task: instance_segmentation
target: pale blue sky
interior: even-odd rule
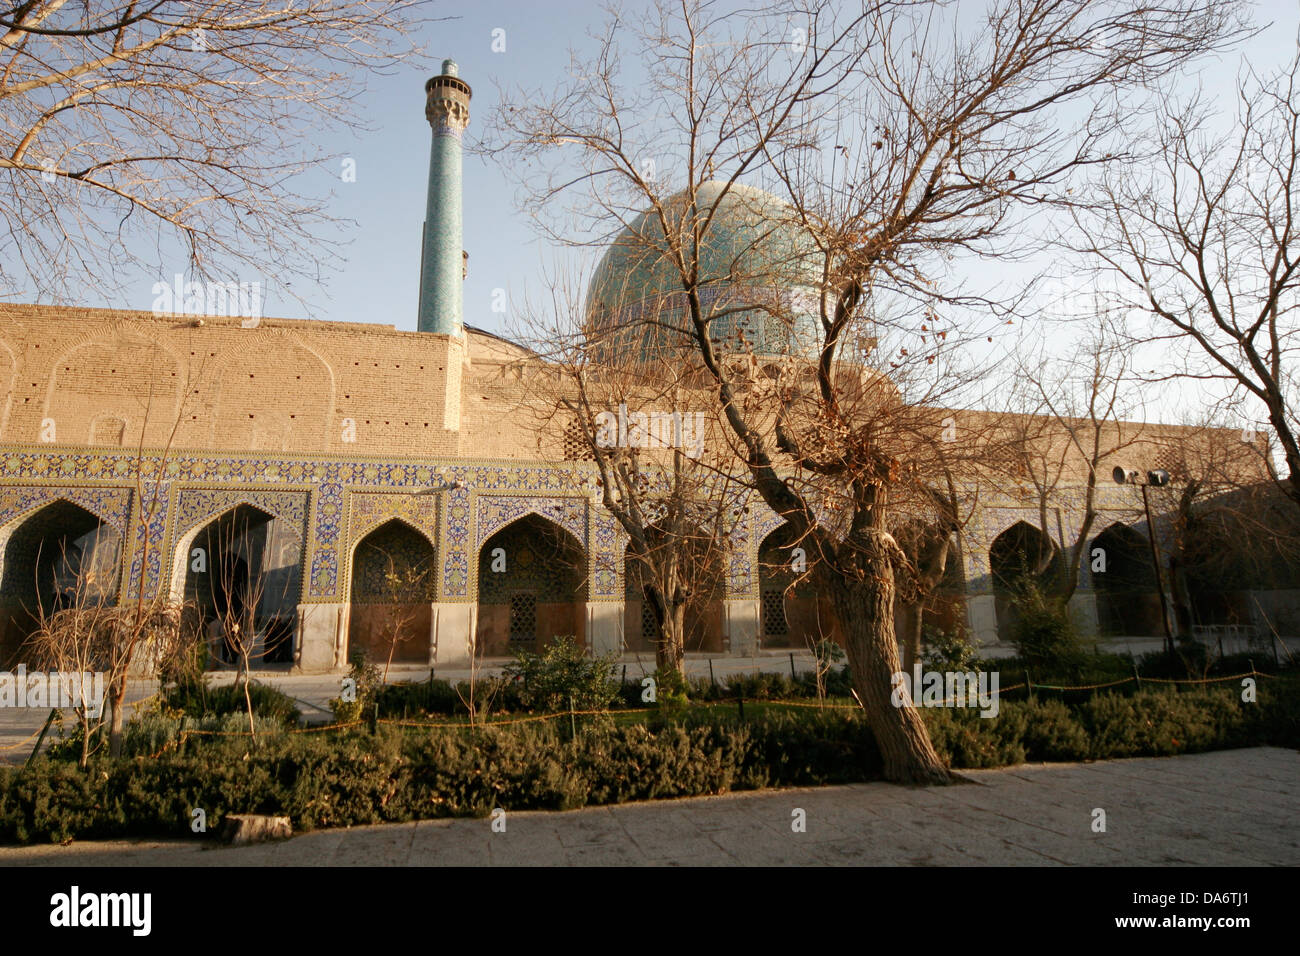
[[[344,270],[328,277],[321,290],[297,290],[313,306],[308,313],[296,302],[276,293],[273,282],[263,282],[269,293],[261,311],[268,316],[387,323],[408,331],[416,328],[420,254],[431,131],[424,115],[424,83],[446,56],[456,60],[462,77],[473,87],[470,134],[479,133],[503,86],[543,86],[555,82],[569,63],[568,47],[581,44],[598,11],[590,1],[549,0],[544,4],[489,0],[470,4],[429,3],[428,16],[461,15],[433,25],[424,42],[430,56],[429,69],[407,68],[372,78],[357,111],[371,130],[322,144],[326,150],[356,159],[356,182],[341,182],[338,168],[319,178],[322,191],[332,191],[331,214],[357,223],[346,234],[349,239]],[[491,313],[492,291],[497,288],[513,290],[537,274],[544,255],[515,206],[513,189],[497,167],[467,154],[464,169],[464,244],[471,257],[464,291],[465,321],[478,327],[501,328],[502,315]],[[101,304],[149,309],[151,276],[128,301]],[[505,30],[505,53],[494,53],[491,48],[495,29]]]

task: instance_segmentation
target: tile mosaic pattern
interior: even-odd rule
[[[133,535],[130,570],[124,583],[127,598],[138,597],[142,581],[147,599],[156,597],[162,576],[162,567],[171,497],[171,482],[165,481],[141,482],[142,494],[135,503],[135,512],[132,517]],[[142,568],[147,568],[147,574],[142,574]]]
[[[754,572],[753,538],[751,531],[752,516],[748,514],[741,514],[728,535],[726,594],[727,598],[757,597],[757,576]]]
[[[399,519],[421,533],[436,547],[438,536],[438,497],[431,494],[418,495],[387,492],[354,492],[348,493],[349,515],[348,551],[352,551],[360,540],[376,528],[393,519]]]
[[[125,543],[130,522],[133,493],[132,489],[119,487],[70,486],[57,484],[9,485],[0,484],[0,566],[3,565],[4,548],[11,534],[25,518],[56,501],[66,500],[85,509],[119,532]]]
[[[577,541],[585,554],[589,556],[587,518],[588,498],[557,498],[538,496],[517,496],[479,495],[476,504],[475,554],[493,534],[525,515],[535,514],[552,522],[570,533]]]
[[[92,450],[53,446],[0,446],[0,530],[60,497],[86,508],[123,532],[135,521],[138,532],[130,535],[132,583],[140,581],[143,562],[146,593],[156,594],[170,550],[194,527],[243,502],[260,508],[303,528],[306,575],[303,603],[336,603],[346,600],[349,552],[362,535],[392,517],[401,517],[440,546],[439,601],[474,601],[478,546],[497,529],[532,511],[570,531],[589,555],[591,601],[622,600],[624,535],[613,517],[590,498],[592,467],[501,462],[347,459],[304,456],[174,452],[166,457],[147,452],[142,467],[147,475],[162,466],[163,481],[145,484],[145,500],[135,502],[136,453],[131,450]],[[999,494],[985,494],[964,536],[964,558],[970,593],[978,593],[988,574],[987,550],[997,535],[1020,519],[1037,523],[1032,497],[1012,487]],[[756,595],[755,549],[782,520],[760,502],[751,502],[752,514],[733,533],[727,576],[729,594],[735,597]],[[1115,520],[1141,527],[1141,496],[1137,488],[1104,484],[1097,489],[1098,533]],[[1059,509],[1068,534],[1081,509],[1082,489],[1070,489]],[[1160,525],[1157,534],[1166,549],[1168,529]]]
[[[253,487],[204,487],[177,487],[170,516],[164,514],[161,520],[149,523],[151,530],[164,523],[171,533],[170,548],[150,546],[149,595],[154,595],[161,576],[159,565],[165,552],[171,556],[186,538],[223,514],[241,505],[249,505],[282,520],[299,534],[300,540],[306,541],[309,490],[277,490]],[[132,592],[139,579],[138,552],[132,568]]]
[[[508,524],[527,514],[536,514],[553,522],[568,531],[585,547],[587,535],[587,523],[586,514],[588,498],[562,498],[480,495],[477,500],[477,520],[476,551],[490,537]]]
[[[590,510],[592,527],[591,539],[593,543],[591,600],[621,601],[623,597],[623,587],[624,565],[621,559],[628,542],[628,537],[611,513],[594,505]]]
[[[567,528],[587,550],[595,528],[598,536],[597,593],[615,600],[619,570],[614,559],[618,536],[610,515],[588,515],[587,473],[584,469],[508,463],[352,460],[303,456],[173,452],[166,457],[150,451],[139,464],[134,451],[88,450],[41,446],[0,446],[0,527],[51,501],[65,496],[125,530],[132,520],[131,498],[137,469],[152,474],[161,464],[164,477],[155,490],[163,500],[132,543],[133,580],[139,582],[140,554],[147,553],[146,591],[154,594],[162,577],[166,542],[176,543],[192,527],[244,501],[303,526],[307,572],[303,603],[333,603],[345,600],[347,584],[346,556],[358,536],[390,517],[403,517],[443,544],[439,600],[473,600],[472,562],[494,519],[508,524],[507,514],[530,498],[529,508]],[[476,499],[486,495],[484,534],[478,534]],[[431,487],[446,488],[433,494],[411,494]]]
[[[45,485],[0,485],[0,528],[25,515],[57,500],[66,500],[87,510],[123,534],[126,530],[130,517],[133,493],[130,488],[116,487],[72,486],[59,484]]]
[[[368,535],[391,520],[397,519],[423,536],[434,550],[436,567],[436,555],[439,532],[439,496],[435,494],[415,494],[396,492],[349,491],[347,495],[348,509],[348,526],[345,579],[351,582],[357,545]],[[431,601],[436,595],[436,573],[430,577]]]

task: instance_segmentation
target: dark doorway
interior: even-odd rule
[[[0,578],[0,658],[7,667],[20,661],[23,645],[38,626],[42,613],[47,617],[63,609],[113,606],[120,583],[122,541],[120,533],[84,508],[62,499],[43,507],[24,519],[11,535],[5,547],[3,574]]]

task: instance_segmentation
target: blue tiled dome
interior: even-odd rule
[[[808,233],[793,221],[792,210],[774,196],[752,187],[731,185],[701,241],[701,299],[706,313],[753,303],[754,307],[719,317],[710,324],[713,342],[725,352],[749,352],[765,356],[791,355],[812,356],[816,350],[820,262]],[[587,295],[588,333],[601,349],[624,356],[632,349],[648,359],[670,345],[688,344],[689,319],[679,273],[665,252],[662,229],[653,210],[642,214],[616,238],[595,270]],[[664,204],[673,228],[679,228],[689,198],[679,193]],[[707,182],[698,191],[697,206],[705,210],[717,201],[725,183]]]

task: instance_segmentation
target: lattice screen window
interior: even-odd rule
[[[536,639],[537,617],[537,604],[536,595],[532,593],[517,592],[510,597],[510,641],[532,641]]]
[[[650,600],[643,600],[641,612],[641,632],[643,640],[652,643],[659,638],[658,630]]]
[[[783,637],[788,636],[789,630],[785,612],[783,590],[765,590],[761,597],[763,632],[765,636],[774,637]]]
[[[1169,472],[1173,481],[1186,481],[1187,474],[1184,463],[1178,456],[1166,449],[1160,449],[1156,453],[1151,461],[1151,468],[1164,470]]]
[[[563,443],[563,452],[565,460],[575,461],[594,460],[591,450],[583,431],[578,422],[570,422],[564,430]]]

